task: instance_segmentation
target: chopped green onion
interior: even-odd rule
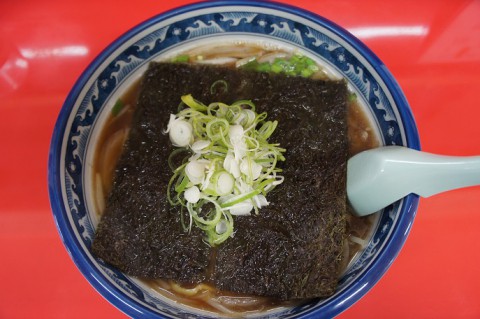
[[[188,62],[190,58],[189,55],[179,55],[172,59],[172,62],[183,63]]]
[[[349,102],[353,102],[357,100],[357,96],[356,93],[352,93],[354,92],[348,94],[348,100]]]
[[[117,116],[121,111],[124,107],[125,106],[124,102],[120,99],[118,99],[115,103],[111,111],[113,116]]]
[[[189,94],[190,95],[185,95],[181,97],[182,102],[184,103],[193,110],[202,112],[203,111],[207,110],[207,107],[202,103],[196,100]],[[182,113],[188,112],[188,109],[185,109],[187,110]]]
[[[170,140],[174,146],[180,147],[184,147],[189,145],[193,139],[193,129],[191,123],[182,119],[183,118],[178,118],[171,114],[170,120],[168,124],[166,132],[169,133]]]
[[[240,68],[262,72],[282,73],[287,75],[294,76],[310,77],[318,71],[320,70],[315,61],[307,57],[300,54],[296,54],[288,58],[275,58],[273,62],[265,62],[259,63],[256,58],[243,65]]]
[[[167,194],[169,203],[173,206],[181,206],[181,215],[187,209],[190,220],[188,225],[181,219],[184,229],[189,232],[192,226],[196,226],[205,232],[208,243],[213,246],[220,244],[232,236],[234,231],[233,215],[249,215],[254,211],[257,215],[260,209],[269,204],[265,196],[274,188],[283,182],[283,176],[278,175],[282,170],[275,166],[280,161],[284,161],[284,149],[277,144],[267,142],[277,127],[277,121],[267,121],[267,113],[255,113],[255,104],[248,100],[241,100],[229,105],[219,102],[206,105],[196,100],[190,95],[181,96],[183,107],[177,114],[171,115],[166,131],[169,135],[173,145],[178,147],[173,151],[168,160],[173,173],[168,185]],[[177,158],[185,149],[189,151],[181,161]],[[175,168],[175,162],[180,164]]]
[[[197,186],[193,186],[184,191],[186,192],[184,194],[186,200],[190,203],[195,204],[200,200],[200,191]]]
[[[210,92],[211,94],[215,94],[217,91],[217,86],[223,86],[223,91],[224,93],[228,91],[228,83],[224,80],[217,80],[212,84],[210,88]]]

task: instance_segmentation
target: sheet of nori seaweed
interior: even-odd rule
[[[144,76],[136,112],[129,137],[117,166],[113,186],[93,243],[93,253],[128,274],[145,278],[165,278],[187,283],[210,282],[220,289],[284,299],[323,297],[333,294],[337,285],[345,231],[346,195],[346,167],[348,147],[346,120],[346,84],[342,81],[325,81],[231,69],[222,67],[164,63],[152,63]],[[182,230],[179,207],[170,207],[166,199],[166,187],[172,173],[167,164],[167,157],[173,149],[167,135],[163,133],[171,113],[176,113],[180,100],[180,95],[190,94],[206,104],[217,101],[231,103],[239,99],[250,99],[255,103],[258,112],[266,111],[270,120],[278,119],[278,127],[271,139],[287,149],[285,162],[279,164],[284,170],[285,181],[267,196],[270,205],[261,209],[259,215],[235,217],[235,235],[217,248],[212,248],[203,243],[203,233],[194,227],[189,235]],[[228,90],[219,89],[211,93],[211,86],[217,79],[228,82]]]

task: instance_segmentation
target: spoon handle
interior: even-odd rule
[[[409,191],[423,197],[428,197],[446,191],[480,184],[480,156],[462,157],[438,155],[405,148],[398,149],[394,148],[389,148],[392,153],[391,156],[386,156],[384,166],[385,171],[398,172],[396,179],[402,181]]]

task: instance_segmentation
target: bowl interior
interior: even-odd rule
[[[118,97],[140,77],[152,60],[166,59],[180,51],[207,43],[219,43],[245,41],[299,51],[326,66],[332,74],[346,79],[351,90],[356,93],[377,131],[383,145],[402,145],[418,149],[419,143],[414,121],[402,92],[383,64],[362,44],[347,32],[329,21],[299,9],[279,4],[236,1],[203,3],[189,6],[157,16],[129,31],[105,50],[86,70],[70,93],[60,113],[52,140],[49,164],[49,188],[52,207],[60,234],[73,259],[85,276],[102,295],[126,314],[137,317],[159,315],[167,317],[184,316],[191,318],[210,315],[177,305],[157,295],[139,281],[125,275],[94,258],[90,252],[90,248],[98,220],[93,208],[91,168],[95,146],[101,127]],[[377,224],[367,247],[356,259],[342,277],[337,292],[329,299],[315,300],[298,307],[278,309],[258,316],[284,318],[302,314],[315,316],[332,317],[347,308],[368,291],[383,275],[402,247],[414,218],[418,200],[415,196],[410,196],[384,209],[379,215]]]

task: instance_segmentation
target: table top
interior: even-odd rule
[[[30,0],[19,1],[7,0],[0,3],[0,152],[0,279],[3,287],[0,293],[0,318],[122,318],[126,317],[97,293],[83,277],[70,258],[58,234],[50,208],[47,185],[47,162],[50,139],[58,113],[69,91],[80,74],[101,50],[130,28],[155,15],[191,1],[185,0],[127,2],[115,0],[92,1]],[[386,65],[399,82],[410,104],[416,120],[423,150],[440,154],[462,156],[480,154],[479,98],[480,72],[480,2],[459,0],[443,1],[326,0],[322,1],[282,0],[321,15],[346,28],[369,46]],[[386,318],[420,318],[480,318],[480,245],[477,241],[480,225],[480,187],[471,187],[437,195],[420,201],[417,217],[405,246],[387,273],[369,293],[342,314],[338,318]]]

